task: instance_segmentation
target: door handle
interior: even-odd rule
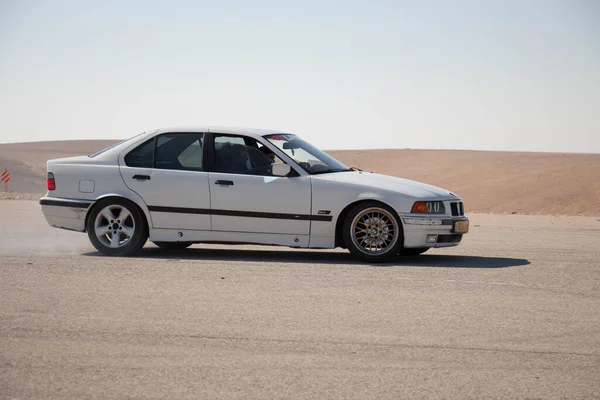
[[[133,176],[132,179],[139,180],[149,180],[152,178],[148,175],[139,175],[137,174]]]
[[[214,182],[216,183],[214,184],[226,186],[230,186],[234,185],[234,182],[229,180],[218,180]]]

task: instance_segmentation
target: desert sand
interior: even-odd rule
[[[389,149],[377,150],[330,151],[328,152],[346,164],[368,171],[412,179],[442,187],[459,194],[465,202],[467,212],[600,216],[600,154],[579,154],[437,150]],[[4,187],[0,187],[0,198],[39,198],[45,191],[46,160],[54,158],[89,154],[116,142],[88,140],[84,141],[63,141],[5,144],[0,144],[0,169],[8,168],[11,172],[10,194],[3,194]]]

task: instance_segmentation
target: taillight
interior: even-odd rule
[[[48,171],[47,178],[47,190],[51,191],[56,189],[56,186],[54,177],[53,173],[49,172]]]

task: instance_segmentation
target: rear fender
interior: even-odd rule
[[[145,217],[148,224],[148,230],[152,229],[152,222],[150,213],[146,204],[140,196],[132,191],[126,195],[121,194],[117,193],[107,193],[102,195],[97,198],[94,202],[88,209],[86,217],[86,221],[85,225],[87,228],[87,222],[90,212],[93,208],[97,202],[107,198],[114,197],[120,198],[131,201],[139,207],[143,212]]]

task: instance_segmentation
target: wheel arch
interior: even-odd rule
[[[151,218],[148,210],[144,202],[140,200],[128,197],[121,194],[113,193],[108,193],[110,194],[105,194],[99,197],[92,203],[88,209],[85,217],[84,226],[84,231],[87,231],[88,220],[91,212],[100,201],[107,199],[113,198],[117,198],[129,201],[141,211],[141,213],[145,220],[148,231],[151,229]]]
[[[356,206],[363,203],[379,203],[388,207],[392,211],[395,218],[397,219],[402,235],[400,239],[402,240],[402,246],[404,243],[404,231],[401,219],[396,211],[392,205],[380,199],[374,198],[362,198],[356,200],[345,207],[340,213],[336,221],[335,232],[335,247],[339,247],[346,248],[343,237],[343,228],[344,222],[350,210]]]

